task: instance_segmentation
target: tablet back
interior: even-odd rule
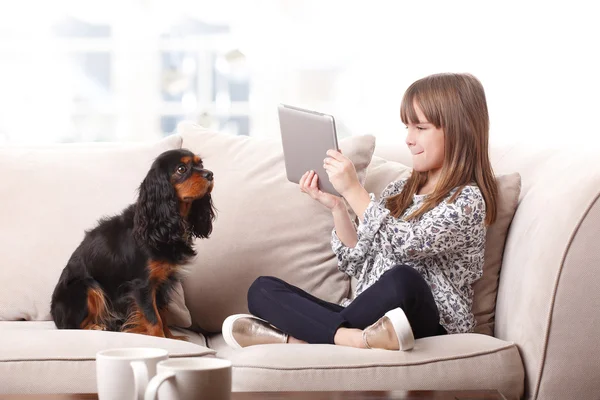
[[[287,177],[289,181],[299,183],[300,179],[304,173],[313,169],[318,175],[319,188],[323,191],[339,196],[338,192],[334,189],[323,166],[323,161],[327,156],[326,152],[330,149],[338,149],[336,131],[334,118],[329,115],[281,104],[278,108],[280,127]]]

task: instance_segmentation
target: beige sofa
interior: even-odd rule
[[[600,180],[599,153],[533,149],[515,145],[491,148],[492,163],[498,175],[518,172],[522,180],[516,213],[507,212],[504,220],[509,237],[488,238],[501,270],[495,310],[497,280],[491,275],[485,308],[477,299],[482,324],[477,333],[420,339],[412,352],[363,350],[326,345],[281,345],[255,346],[236,351],[227,348],[218,330],[225,315],[246,311],[245,290],[258,275],[277,275],[327,300],[336,301],[350,292],[353,283],[338,271],[328,243],[332,225],[330,215],[286,181],[280,145],[276,142],[211,133],[189,124],[181,124],[176,134],[154,144],[82,144],[0,149],[0,196],[3,206],[0,212],[0,393],[95,392],[94,354],[102,348],[150,346],[168,349],[171,357],[196,356],[229,358],[234,363],[233,386],[235,391],[445,389],[499,389],[507,398],[576,399],[597,398],[599,392],[600,326],[596,313],[600,301],[597,240],[600,235]],[[190,339],[186,342],[132,334],[92,331],[57,331],[49,318],[49,299],[61,269],[86,230],[102,215],[115,214],[135,199],[135,191],[154,157],[166,149],[186,147],[203,156],[206,166],[215,173],[214,201],[219,213],[210,239],[197,242],[199,256],[188,268],[183,287],[171,306],[169,322]],[[367,189],[376,191],[390,179],[407,173],[408,167],[392,162],[411,163],[401,139],[375,145],[374,138],[365,136],[341,139],[342,152],[352,158]]]

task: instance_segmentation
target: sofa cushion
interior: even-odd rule
[[[379,390],[471,390],[496,389],[508,398],[521,398],[524,388],[524,370],[517,346],[486,335],[474,334],[455,334],[420,339],[416,340],[414,350],[405,352],[380,350],[368,350],[332,345],[256,345],[237,350],[228,349],[221,335],[208,336],[209,346],[217,351],[217,357],[231,359],[233,366],[233,391],[290,391]]]
[[[95,356],[97,352],[106,349],[128,347],[152,347],[167,349],[170,357],[211,356],[216,352],[202,345],[206,342],[202,336],[187,330],[173,329],[174,333],[188,336],[189,342],[128,333],[81,330],[56,330],[52,321],[35,322],[26,321],[0,322],[0,384],[0,394],[5,393],[96,393]]]
[[[496,221],[488,229],[486,239],[485,260],[483,277],[473,284],[474,293],[473,310],[477,324],[474,332],[490,335],[494,335],[496,301],[498,292],[500,276],[505,244],[509,228],[517,208],[521,189],[521,176],[517,173],[509,173],[511,174],[495,175],[498,187],[497,216]]]
[[[279,141],[236,136],[208,131],[190,123],[181,123],[177,129],[183,138],[183,145],[202,156],[206,167],[214,172],[215,184],[212,195],[218,214],[210,239],[196,241],[199,255],[184,282],[186,302],[195,323],[204,329],[213,332],[220,331],[223,320],[229,315],[247,311],[247,290],[254,280],[261,275],[277,276],[327,301],[338,302],[349,294],[349,278],[337,269],[337,261],[330,245],[333,220],[330,211],[300,191],[298,185],[287,180],[282,148]],[[354,163],[360,178],[364,179],[366,168],[370,162],[375,144],[374,136],[356,136],[340,140],[341,149]]]
[[[137,199],[136,191],[155,157],[164,151],[179,148],[181,144],[181,137],[173,136],[154,143],[135,144],[99,143],[50,145],[41,147],[17,147],[0,149],[0,196],[3,202],[0,211],[0,281],[3,285],[0,295],[0,320],[50,320],[50,302],[52,293],[61,273],[72,253],[82,240],[86,229],[94,227],[99,217],[116,214]],[[182,289],[180,285],[170,306],[168,319],[169,323],[187,327],[192,323],[189,312],[185,306]]]
[[[494,335],[494,323],[495,307],[498,288],[500,271],[505,242],[509,227],[517,207],[521,185],[520,175],[516,173],[496,176],[498,188],[497,219],[488,229],[486,237],[485,260],[483,275],[473,286],[474,292],[473,306],[472,310],[476,320],[475,332],[490,335]],[[377,198],[389,182],[409,177],[413,169],[403,164],[392,161],[388,161],[380,157],[374,156],[368,169],[365,187],[368,191],[374,193]]]

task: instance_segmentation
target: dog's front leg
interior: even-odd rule
[[[155,288],[147,286],[137,288],[134,292],[134,304],[127,320],[122,329],[123,332],[137,333],[161,337],[165,337],[164,327],[163,322],[156,305],[156,301]]]
[[[167,338],[188,341],[188,337],[184,335],[173,335],[168,326],[166,320],[167,322],[166,314],[167,310],[164,308],[159,310],[159,314],[161,319],[163,322],[163,328],[164,336]]]

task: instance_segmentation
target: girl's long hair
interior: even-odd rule
[[[489,158],[488,150],[489,128],[489,118],[484,89],[478,79],[469,74],[444,73],[432,75],[416,81],[409,87],[404,95],[401,106],[401,120],[406,124],[419,122],[414,105],[418,105],[427,120],[437,128],[444,130],[445,140],[445,157],[440,176],[433,193],[427,196],[422,206],[406,218],[406,220],[417,218],[434,208],[447,197],[452,189],[459,188],[448,201],[453,202],[467,184],[476,183],[482,193],[486,207],[486,226],[492,224],[496,218],[497,186]],[[413,170],[401,193],[387,199],[386,206],[394,217],[399,218],[413,202],[413,196],[426,183],[428,172],[418,172]]]

